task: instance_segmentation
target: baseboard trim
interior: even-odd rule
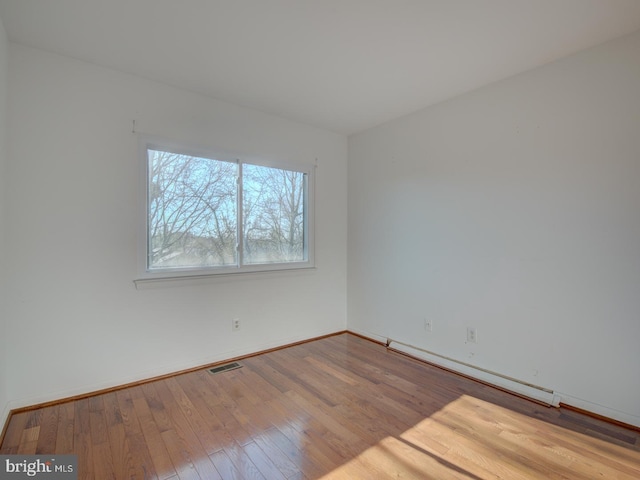
[[[607,423],[621,427],[636,432],[640,432],[640,426],[635,425],[628,423],[603,415],[578,407],[562,402],[560,402],[560,407],[565,409],[571,411],[593,418],[603,421]]]
[[[364,334],[353,331],[347,331],[348,334],[355,336],[373,343],[375,343],[386,347],[386,342],[385,342],[381,340],[377,340],[371,337],[369,337]]]
[[[387,350],[413,359],[417,361],[443,370],[456,375],[463,377],[504,392],[550,408],[561,408],[578,413],[600,420],[609,424],[621,427],[636,432],[640,432],[640,426],[618,420],[610,416],[604,415],[560,401],[550,404],[546,402],[489,382],[469,374],[461,372],[413,354],[406,351],[397,349],[389,346],[383,341],[359,332],[348,331],[348,333],[361,338],[380,345],[385,346]],[[561,399],[567,396],[560,393],[556,392],[553,397]]]
[[[387,346],[386,341],[378,340],[363,333],[347,330],[340,331],[290,343],[206,364],[119,385],[53,400],[39,403],[28,406],[11,409],[6,417],[0,436],[0,446],[3,442],[10,422],[13,415],[91,397],[145,384],[204,369],[211,368],[230,362],[237,361],[280,350],[343,334],[349,334],[377,344],[394,353],[405,356],[419,362],[429,365],[518,397],[549,407],[548,403],[519,393],[447,367],[404,351]],[[558,407],[578,413],[633,431],[640,432],[640,426],[633,425],[622,421],[562,402],[560,402]]]
[[[231,362],[237,361],[280,350],[343,334],[350,333],[346,330],[326,334],[303,340],[297,341],[274,347],[210,363],[151,377],[106,388],[91,391],[75,395],[22,407],[11,409],[5,421],[0,438],[0,445],[3,443],[8,426],[13,415],[74,401],[84,399],[133,387],[157,381],[200,370],[211,368]]]

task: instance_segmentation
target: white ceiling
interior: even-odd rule
[[[127,72],[213,97],[345,134],[351,134],[622,35],[640,29],[640,0],[0,0],[0,15],[10,40]]]

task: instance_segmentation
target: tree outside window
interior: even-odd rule
[[[147,193],[146,204],[147,220],[147,272],[158,272],[206,270],[216,274],[216,270],[232,268],[252,270],[259,266],[285,267],[293,265],[309,266],[309,251],[310,171],[299,170],[195,156],[150,147],[146,149]]]

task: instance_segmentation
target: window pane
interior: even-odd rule
[[[148,269],[211,267],[237,264],[236,250],[237,238],[236,220],[237,216],[237,165],[233,163],[148,149]]]
[[[244,164],[243,169],[243,229],[244,237],[243,246],[244,264],[257,264],[307,261],[305,232],[306,192],[307,175],[303,173],[268,167]]]

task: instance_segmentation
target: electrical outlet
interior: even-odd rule
[[[236,331],[240,330],[241,326],[241,323],[239,318],[234,318],[232,321],[232,331]]]
[[[427,332],[431,332],[433,329],[433,321],[430,319],[425,318],[424,323],[424,327]]]
[[[472,327],[467,327],[467,342],[470,343],[477,343],[477,333],[476,328]]]

